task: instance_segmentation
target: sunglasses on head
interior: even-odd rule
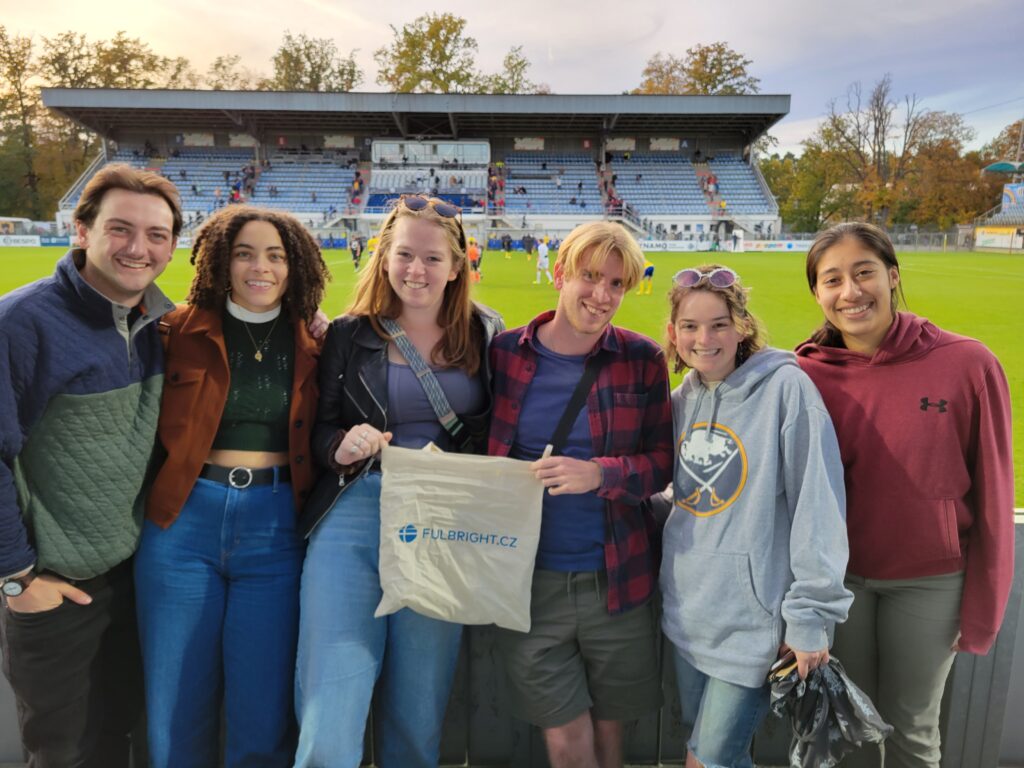
[[[411,211],[421,211],[430,206],[440,216],[444,218],[458,219],[460,244],[461,250],[466,251],[466,238],[462,223],[462,213],[461,208],[445,201],[420,195],[402,195],[398,202]]]
[[[739,280],[739,276],[732,270],[725,267],[720,267],[707,272],[703,272],[695,268],[685,268],[676,273],[673,278],[675,285],[686,288],[696,287],[706,280],[714,288],[727,288],[733,285]]]

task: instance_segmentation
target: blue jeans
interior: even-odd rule
[[[301,612],[296,685],[296,706],[301,730],[295,768],[356,768],[362,759],[367,717],[378,677],[375,725],[379,737],[375,763],[381,768],[437,768],[442,727],[458,655],[462,626],[422,616],[406,609],[376,620],[373,615],[382,595],[378,576],[381,474],[371,472],[347,490],[311,534],[302,580]]]
[[[149,748],[152,768],[207,768],[218,764],[221,708],[226,718],[225,768],[273,768],[290,765],[294,754],[295,732],[292,698],[298,617],[298,597],[304,546],[295,529],[295,512],[290,484],[261,485],[239,490],[200,477],[175,522],[165,531],[147,520],[135,562],[138,615],[145,679]]]
[[[681,700],[682,724],[692,731],[688,743],[689,751],[707,768],[753,768],[750,750],[753,736],[767,712],[769,701],[769,687],[749,688],[708,676],[695,668],[673,647],[676,676]]]

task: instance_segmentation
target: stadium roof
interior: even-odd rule
[[[740,134],[749,143],[789,113],[790,95],[694,96],[604,95],[500,95],[269,92],[43,88],[43,105],[112,140],[122,133],[182,131],[243,132],[257,136],[276,133],[353,132],[398,138],[480,138],[494,136],[618,135],[693,136],[727,132]]]

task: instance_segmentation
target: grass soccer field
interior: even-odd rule
[[[900,253],[904,287],[909,308],[949,330],[980,339],[999,357],[1006,371],[1015,408],[1013,421],[1017,506],[1024,505],[1024,407],[1020,406],[1024,383],[1024,345],[1019,337],[1024,329],[1014,307],[1024,294],[1024,256],[986,253]],[[738,271],[745,285],[752,286],[751,307],[768,328],[771,345],[790,349],[807,337],[822,317],[807,288],[803,272],[804,254],[718,254],[718,259]],[[555,291],[547,285],[534,285],[534,267],[520,251],[507,260],[501,252],[488,251],[483,258],[483,281],[475,287],[476,299],[502,312],[509,327],[520,325],[556,303]],[[673,274],[680,268],[693,265],[713,254],[661,253],[649,255],[656,266],[652,295],[627,295],[614,322],[662,340],[667,316],[666,294]],[[63,248],[0,248],[0,295],[51,272]],[[356,277],[347,251],[333,250],[324,252],[333,276],[323,308],[330,316],[343,311]],[[159,283],[172,300],[184,299],[192,274],[187,252],[179,250]]]

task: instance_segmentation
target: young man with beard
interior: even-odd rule
[[[153,283],[170,262],[182,224],[179,193],[169,179],[124,165],[110,165],[100,170],[85,187],[75,212],[76,245],[59,261],[54,275],[20,288],[0,299],[0,452],[0,584],[7,610],[0,611],[3,670],[16,695],[23,744],[35,768],[121,768],[129,765],[130,734],[143,706],[131,560],[141,528],[144,479],[154,444],[163,380],[163,357],[157,321],[174,306]]]
[[[530,633],[500,631],[500,642],[510,680],[514,715],[542,727],[552,766],[621,767],[623,725],[661,706],[661,677],[657,662],[658,631],[652,601],[657,575],[653,522],[640,503],[663,488],[671,477],[672,437],[668,376],[664,354],[652,340],[610,324],[625,294],[639,282],[645,260],[638,244],[619,224],[595,222],[578,226],[560,245],[554,275],[559,297],[556,309],[538,316],[529,325],[498,335],[491,348],[496,390],[488,453],[533,461],[533,469],[546,488],[540,540],[533,583]],[[555,444],[554,456],[541,458],[547,444]]]

